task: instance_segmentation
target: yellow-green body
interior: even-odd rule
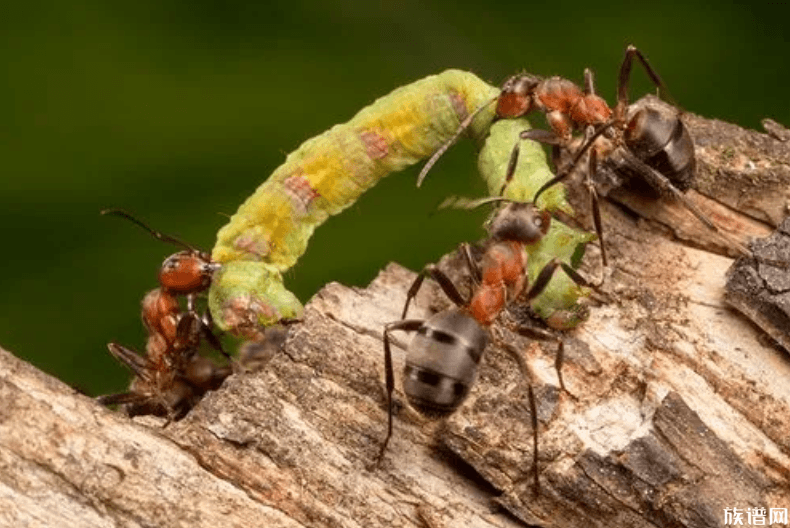
[[[307,243],[315,228],[331,216],[339,213],[354,203],[360,195],[372,187],[383,177],[412,165],[433,153],[457,130],[461,120],[497,94],[498,90],[471,74],[456,70],[450,70],[397,89],[362,110],[350,120],[306,141],[286,159],[239,209],[219,232],[211,258],[222,263],[240,260],[256,260],[267,264],[274,270],[283,271],[291,268],[306,249]],[[485,133],[493,117],[493,105],[489,113],[478,116],[471,132]]]
[[[448,70],[397,89],[364,108],[350,120],[304,142],[272,174],[240,207],[218,234],[211,258],[224,265],[213,281],[209,296],[210,308],[220,328],[254,338],[261,329],[282,319],[300,317],[302,304],[282,285],[282,273],[293,266],[306,249],[308,241],[314,230],[329,217],[352,205],[358,197],[390,173],[402,170],[431,155],[454,135],[465,118],[480,107],[493,102],[500,91],[469,72]],[[503,181],[507,162],[518,132],[530,127],[524,119],[503,121],[492,127],[495,105],[488,104],[475,118],[466,133],[483,146],[479,168],[492,194],[498,193]],[[552,177],[541,148],[524,144],[516,176],[505,194],[514,199],[529,201],[539,186]],[[562,188],[558,186],[546,195],[541,207],[567,209]]]

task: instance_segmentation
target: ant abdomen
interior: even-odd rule
[[[458,310],[448,310],[437,314],[425,321],[415,333],[408,348],[403,384],[405,393],[411,405],[426,417],[436,418],[448,415],[455,411],[465,399],[475,379],[480,359],[488,342],[488,336],[476,320]]]
[[[624,139],[627,146],[636,157],[650,167],[667,177],[679,190],[685,192],[695,184],[695,156],[693,140],[678,115],[676,110],[648,98],[644,98],[631,105],[626,127],[624,131]]]

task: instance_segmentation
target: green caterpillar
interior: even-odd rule
[[[353,204],[359,196],[388,174],[405,169],[432,154],[454,136],[463,120],[480,109],[465,132],[482,147],[478,167],[492,195],[502,187],[508,158],[519,132],[530,127],[525,119],[505,120],[494,124],[494,101],[500,91],[469,72],[448,70],[399,88],[362,110],[349,121],[308,140],[295,150],[245,202],[218,233],[212,259],[224,265],[213,281],[209,294],[209,307],[220,328],[251,339],[259,338],[264,327],[282,320],[301,317],[302,305],[283,285],[282,273],[291,267],[305,251],[312,232],[330,216],[337,214]],[[528,141],[523,147],[519,167],[505,194],[509,199],[530,201],[538,188],[552,177],[541,147]],[[554,222],[556,226],[530,254],[530,273],[550,257],[570,258],[590,237]],[[572,309],[584,292],[559,274],[534,306],[541,316],[549,317],[554,311]],[[570,210],[560,185],[543,194],[541,206],[550,210],[559,209]]]

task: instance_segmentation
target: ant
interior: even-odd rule
[[[416,332],[408,346],[403,385],[409,403],[419,412],[430,419],[451,415],[466,398],[474,381],[479,363],[490,339],[486,330],[497,318],[509,302],[521,297],[528,303],[544,290],[557,269],[561,268],[577,284],[589,287],[589,283],[567,264],[555,258],[545,265],[532,285],[528,286],[526,275],[527,257],[525,246],[540,241],[550,229],[551,215],[537,208],[534,203],[513,201],[501,196],[479,200],[477,204],[505,202],[487,224],[488,235],[479,268],[474,262],[467,245],[461,247],[475,285],[469,298],[463,296],[449,277],[434,265],[427,265],[410,287],[400,320],[386,325],[383,336],[388,415],[388,429],[376,462],[381,462],[392,434],[394,377],[390,341],[392,331]],[[406,319],[409,305],[418,292],[425,278],[430,275],[456,307],[439,312],[426,320]],[[537,415],[532,386],[528,383],[534,438],[535,489],[539,490],[537,471]],[[507,350],[515,357],[524,376],[529,380],[529,372],[518,351],[506,346]],[[563,389],[561,370],[563,346],[560,340],[555,366]]]
[[[534,195],[535,203],[545,190],[568,177],[578,165],[585,154],[589,153],[586,181],[591,197],[594,226],[601,244],[601,257],[605,267],[607,260],[603,239],[598,193],[604,194],[634,178],[641,179],[663,195],[672,195],[703,223],[715,232],[721,232],[683,193],[694,185],[696,163],[692,138],[676,111],[645,97],[630,105],[628,101],[628,87],[634,56],[638,59],[660,92],[665,90],[664,84],[641,52],[633,46],[628,46],[619,73],[617,103],[613,109],[595,92],[593,73],[585,68],[583,89],[571,81],[560,77],[541,78],[530,74],[519,74],[506,80],[499,95],[467,118],[455,136],[435,153],[420,173],[418,186],[438,158],[471,122],[471,117],[496,100],[496,118],[519,118],[535,110],[545,113],[550,130],[532,129],[523,131],[511,154],[506,180],[512,175],[518,162],[520,141],[530,139],[553,146],[555,162],[561,150],[572,156],[571,162],[555,177],[544,184]],[[584,130],[584,138],[574,138],[572,134],[576,130]]]
[[[118,360],[131,369],[136,376],[128,392],[98,397],[98,401],[104,405],[127,404],[126,410],[129,415],[151,414],[176,419],[183,417],[207,390],[217,389],[233,369],[219,366],[209,359],[198,355],[201,338],[206,339],[210,345],[222,353],[232,364],[232,360],[212,331],[212,321],[208,311],[201,318],[194,309],[195,297],[210,286],[212,277],[221,265],[212,261],[208,253],[200,251],[174,237],[160,233],[122,210],[112,209],[101,212],[126,218],[144,229],[157,239],[186,248],[164,260],[159,272],[159,288],[149,291],[142,300],[142,320],[149,334],[146,346],[146,355],[142,356],[133,350],[115,343],[108,344],[109,351]],[[181,294],[187,297],[187,310],[183,312],[178,298]]]
[[[232,368],[218,366],[210,359],[196,354],[197,349],[185,349],[180,351],[180,355],[172,354],[178,362],[156,363],[133,350],[116,343],[109,343],[108,348],[113,357],[131,369],[135,376],[127,392],[101,396],[96,399],[101,405],[125,405],[125,410],[128,416],[150,415],[167,417],[167,423],[183,418],[197,403],[208,390],[217,390],[232,372]]]

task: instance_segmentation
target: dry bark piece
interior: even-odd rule
[[[769,118],[764,118],[761,122],[766,132],[771,136],[780,141],[790,141],[790,129],[787,129],[786,127],[774,120]]]
[[[790,354],[790,268],[772,264],[785,263],[790,267],[790,217],[788,217],[771,236],[753,242],[751,247],[756,256],[769,262],[759,262],[753,258],[739,258],[728,271],[726,299],[729,303],[760,327]]]

